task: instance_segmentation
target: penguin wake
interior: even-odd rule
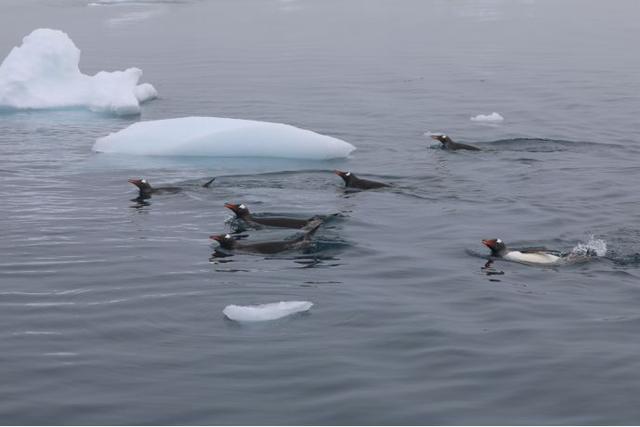
[[[579,243],[571,250],[570,255],[577,256],[581,256],[602,257],[606,255],[607,251],[607,245],[605,241],[601,239],[597,239],[593,236],[591,236],[587,243]]]

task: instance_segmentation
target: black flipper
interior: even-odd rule
[[[319,228],[324,222],[322,219],[318,218],[311,221],[310,221],[308,225],[304,228],[305,232],[303,239],[307,240],[311,238]]]
[[[209,188],[211,184],[215,181],[216,178],[215,177],[211,179],[201,186],[204,188]]]

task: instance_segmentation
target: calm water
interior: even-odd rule
[[[271,1],[142,1],[134,4],[89,6],[85,0],[24,1],[4,0],[0,6],[0,57],[38,26],[64,29],[82,50],[81,67],[85,73],[139,66],[162,97],[144,106],[142,117],[122,119],[79,111],[0,114],[0,419],[3,424],[409,423],[632,424],[640,423],[640,237],[639,214],[640,3],[634,1]],[[359,147],[350,159],[337,162],[149,158],[100,155],[90,152],[94,139],[137,121],[190,115],[209,115],[284,122],[341,138]],[[214,259],[209,234],[230,231],[226,201],[245,202],[257,212],[340,215],[319,231],[313,250],[268,258],[246,255]],[[565,250],[592,239],[606,241],[607,255],[587,264],[544,269],[497,261],[487,276],[481,238],[499,237],[515,245],[542,245]],[[309,314],[253,325],[240,325],[225,319],[221,311],[227,304],[252,304],[282,300],[309,300],[316,303]],[[142,175],[155,184],[185,185],[184,193],[152,198],[146,206],[131,201],[136,192],[126,179]],[[345,194],[334,167],[395,184],[390,190]],[[481,153],[450,153],[435,149],[426,131],[445,131],[456,140],[486,148]],[[496,111],[506,118],[499,126],[470,122],[470,116]],[[292,231],[251,231],[251,240],[288,237]],[[210,190],[196,186],[206,176],[219,177]]]

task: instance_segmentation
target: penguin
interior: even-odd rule
[[[253,217],[246,205],[242,204],[225,203],[224,206],[234,212],[237,218],[242,220],[248,225],[254,228],[261,228],[261,226],[285,228],[301,229],[309,225],[309,223],[319,217],[315,217],[308,219],[302,219],[286,217]]]
[[[346,172],[335,170],[334,173],[339,176],[343,179],[347,188],[354,188],[367,190],[368,189],[374,189],[386,187],[390,185],[383,183],[359,178],[351,172]]]
[[[556,264],[564,258],[563,254],[557,251],[554,251],[543,248],[530,248],[518,250],[510,250],[501,239],[486,239],[481,242],[490,249],[493,257],[526,264],[551,265]]]
[[[229,251],[250,253],[263,254],[274,254],[291,250],[303,250],[311,245],[311,238],[322,224],[322,220],[315,220],[310,223],[303,234],[293,239],[285,240],[259,242],[255,243],[244,243],[235,239],[229,234],[211,235],[210,239],[217,241],[221,248]]]
[[[454,151],[459,150],[481,151],[480,148],[470,145],[459,143],[454,142],[451,138],[444,134],[439,135],[431,135],[431,138],[438,141],[442,143],[442,149]]]
[[[184,189],[180,187],[152,187],[146,179],[142,178],[140,179],[129,179],[128,182],[138,187],[139,191],[138,199],[146,199],[150,198],[152,194],[174,194],[179,192]],[[209,188],[215,179],[214,177],[202,185],[203,188]]]

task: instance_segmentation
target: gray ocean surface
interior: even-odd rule
[[[174,1],[2,0],[0,7],[0,59],[36,27],[63,29],[82,51],[80,67],[87,74],[139,66],[161,97],[144,105],[142,116],[121,118],[79,110],[0,113],[0,424],[640,424],[640,145],[640,1],[375,0],[268,0]],[[160,158],[98,154],[90,151],[95,139],[139,121],[194,115],[232,117],[287,123],[346,140],[358,148],[348,160],[322,162],[266,159]],[[310,250],[273,256],[239,255],[217,258],[209,235],[231,231],[225,202],[245,202],[254,212],[297,215],[338,214],[320,229]],[[607,251],[588,263],[544,268],[498,261],[484,270],[487,252],[480,239],[498,237],[515,246],[543,246],[569,251],[580,243]],[[238,324],[222,316],[225,305],[275,302],[306,299],[316,304],[308,313],[257,324]],[[140,175],[157,184],[185,186],[183,193],[153,197],[145,203],[132,202],[137,192],[126,180]],[[337,168],[394,184],[390,189],[349,193],[332,171]],[[483,152],[444,152],[424,132],[445,132],[456,141],[478,145]],[[293,236],[291,230],[248,231],[250,241]],[[506,119],[496,124],[472,122],[470,117],[497,111]],[[209,176],[219,177],[209,190],[196,185]]]

